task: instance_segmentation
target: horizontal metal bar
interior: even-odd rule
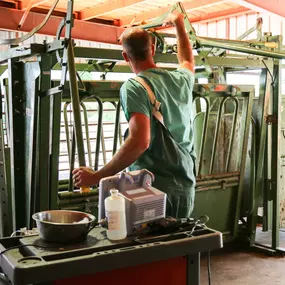
[[[65,47],[65,42],[67,41],[63,40],[55,40],[52,42],[47,44],[46,48],[46,52],[49,52],[47,53],[62,49]]]
[[[273,65],[273,62],[270,60],[251,58],[240,58],[240,56],[232,55],[229,57],[207,57],[208,62],[210,66],[215,66],[234,67],[232,66],[247,68],[265,68],[263,60],[270,69]],[[75,57],[82,58],[96,59],[99,60],[123,61],[122,52],[121,50],[114,50],[94,48],[78,47],[74,47]],[[157,53],[154,57],[155,62],[160,63],[164,63],[177,64],[178,62],[176,54],[165,54]],[[195,66],[203,66],[204,64],[203,59],[195,55]]]
[[[237,177],[223,178],[219,180],[214,179],[212,180],[201,181],[197,181],[197,187],[201,186],[217,184],[223,183],[227,183],[226,184],[230,182],[239,182],[239,176],[235,176]]]
[[[239,176],[240,174],[240,173],[238,170],[237,172],[233,172],[217,174],[207,175],[202,175],[197,177],[197,182],[200,181],[216,179],[220,179]]]
[[[45,48],[43,44],[31,44],[27,46],[26,46],[10,48],[6,51],[1,51],[0,56],[0,63],[7,61],[9,59],[21,57],[22,58],[33,56],[40,54],[45,52]],[[1,12],[1,8],[0,10]]]
[[[231,57],[207,57],[208,65],[215,66],[229,67],[256,68],[265,68],[264,63],[269,67],[267,68],[272,68],[273,64],[272,60],[266,60],[262,58],[259,59],[255,58],[241,58],[235,55],[231,55]],[[124,60],[122,56],[121,50],[114,50],[94,48],[78,47],[74,47],[75,57],[101,60],[120,61]],[[4,62],[10,58],[25,57],[35,56],[36,55],[45,52],[45,46],[41,44],[32,44],[25,47],[18,47],[10,49],[5,52],[1,52],[0,57],[0,62]],[[156,63],[164,63],[177,64],[178,62],[176,54],[165,54],[157,53],[154,58]],[[204,66],[203,58],[195,56],[195,66]],[[123,68],[127,73],[130,69],[127,67],[121,67],[117,69]],[[86,64],[85,66],[82,66],[82,70],[89,67],[90,66]],[[116,65],[114,68],[114,72],[116,72]]]
[[[86,198],[87,197],[97,196],[98,195],[98,191],[97,190],[93,190],[89,192],[80,193],[82,192],[77,191],[71,192],[67,192],[59,193],[58,195],[60,200],[63,199],[69,199],[82,197]]]
[[[72,199],[60,200],[58,203],[59,206],[69,206],[73,205],[84,204],[88,203],[89,204],[93,204],[97,205],[98,203],[98,196],[94,197],[90,197],[80,198]]]
[[[50,96],[57,94],[61,92],[62,92],[63,88],[60,84],[59,86],[54,87],[49,89],[48,90],[41,93],[40,95],[41,97]]]
[[[280,52],[263,50],[251,47],[238,46],[230,43],[218,42],[213,41],[204,39],[200,39],[200,45],[204,47],[213,47],[220,48],[228,50],[256,55],[262,56],[279,59],[285,59],[285,53]]]
[[[229,184],[225,184],[223,187],[222,185],[218,186],[211,186],[198,188],[197,187],[196,192],[206,191],[213,190],[223,190],[234,187],[239,186],[239,183],[231,183]]]

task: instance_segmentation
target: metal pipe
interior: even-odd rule
[[[18,38],[10,39],[6,39],[0,40],[0,45],[17,45],[22,42],[30,38],[35,34],[41,29],[45,26],[49,19],[56,7],[59,1],[60,0],[55,0],[52,6],[48,12],[45,18],[40,24],[33,28],[33,30],[29,32]]]
[[[70,164],[69,177],[68,190],[69,192],[73,192],[74,188],[73,181],[73,177],[72,173],[74,169],[75,159],[76,145],[75,136],[75,132],[73,127],[72,141],[71,144],[71,151],[69,157]]]
[[[58,192],[67,191],[68,191],[69,187],[68,189],[69,185],[69,183],[65,184],[59,184],[57,190],[58,188]]]
[[[83,110],[84,124],[86,136],[86,140],[88,156],[89,164],[90,168],[92,165],[92,156],[91,151],[90,138],[89,134],[88,121],[87,110],[85,105],[82,101],[80,104]]]
[[[200,96],[198,97],[196,97],[195,100],[198,98],[202,98],[205,100],[206,104],[206,110],[204,122],[203,127],[203,129],[201,141],[202,141],[201,145],[201,149],[200,154],[198,161],[198,173],[196,174],[200,175],[201,173],[202,167],[202,163],[205,146],[208,129],[207,126],[208,126],[209,116],[209,102],[207,98]]]
[[[248,141],[249,131],[253,102],[254,92],[250,91],[247,98],[247,105],[244,111],[243,117],[244,127],[242,131],[244,135],[243,138],[241,153],[240,168],[240,180],[237,194],[236,199],[236,206],[234,218],[233,229],[233,236],[235,239],[238,233],[241,206],[243,189],[243,185],[245,169],[246,157],[247,153]]]
[[[99,163],[100,147],[100,141],[102,138],[102,134],[103,134],[102,130],[103,126],[103,103],[101,99],[97,96],[92,97],[97,101],[98,105],[98,116],[97,133],[96,142],[95,157],[95,161],[94,170],[97,171],[99,167]]]
[[[37,1],[37,0],[35,1],[29,1],[26,9],[19,23],[18,28],[19,29],[21,28],[25,21],[29,13],[32,8],[43,4],[49,0],[43,0]]]
[[[285,59],[285,53],[282,52],[272,51],[263,50],[255,48],[249,47],[239,46],[229,43],[217,42],[204,39],[200,39],[200,46],[203,47],[215,47],[233,51],[245,53],[262,56],[274,58],[279,59]]]
[[[102,126],[101,141],[102,152],[103,158],[103,160],[104,166],[107,162],[106,152],[105,143],[104,132],[103,125]]]
[[[75,136],[77,148],[79,164],[81,166],[86,166],[85,159],[84,145],[83,141],[82,126],[81,120],[80,105],[79,95],[77,82],[76,77],[76,72],[74,58],[74,54],[73,45],[71,41],[69,41],[68,46],[68,64],[69,78],[70,92],[73,112],[74,120],[74,124]]]
[[[86,166],[85,157],[84,144],[83,139],[81,119],[80,106],[79,94],[77,82],[76,71],[74,59],[74,53],[73,44],[69,39],[67,51],[68,63],[69,78],[70,92],[73,112],[74,120],[74,127],[75,137],[77,148],[78,158],[80,167],[81,166]],[[81,191],[85,192],[90,191],[90,187],[83,187],[82,186]]]
[[[251,158],[250,177],[251,182],[250,193],[250,206],[247,212],[246,211],[246,216],[248,217],[253,214],[255,203],[254,204],[255,190],[255,185],[256,179],[255,181],[256,175],[256,124],[254,119],[253,117],[251,118],[252,132],[251,152]]]
[[[85,211],[85,204],[86,203],[82,204],[70,206],[64,207],[66,206],[62,207],[58,208],[63,210],[78,211]]]
[[[207,186],[209,187],[198,188],[197,187],[196,192],[206,191],[215,190],[219,190],[223,189],[223,186],[209,186],[211,187]],[[239,183],[230,183],[232,184],[228,184],[227,183],[226,188],[230,188],[235,187],[239,185]]]
[[[235,176],[237,177],[225,178],[224,178],[217,180],[216,179],[214,180],[198,181],[197,182],[197,187],[202,186],[210,185],[215,184],[221,183],[224,182],[239,182],[239,176]]]
[[[94,204],[98,204],[98,196],[97,196],[93,198],[88,198],[88,202],[86,198],[80,198],[65,200],[60,200],[58,204],[61,208],[61,206],[66,206],[77,205],[82,203],[86,203],[90,204],[90,203]]]
[[[218,110],[217,117],[218,115],[217,122],[213,141],[214,139],[213,149],[211,157],[209,173],[211,174],[213,170],[214,162],[214,161],[216,154],[217,145],[218,137],[220,129],[221,122],[222,110],[224,103],[229,97],[224,97],[226,98],[223,98]]]
[[[199,175],[196,179],[197,181],[201,181],[215,179],[221,179],[225,178],[230,177],[240,176],[240,172],[238,171],[234,172],[222,173],[216,174],[212,174],[200,176]]]
[[[122,130],[121,125],[120,123],[119,126],[119,130],[118,131],[119,139],[120,147],[123,143]]]
[[[233,148],[233,140],[235,135],[237,122],[239,106],[239,102],[237,98],[233,97],[231,97],[231,100],[233,100],[235,104],[234,103],[235,107],[234,112],[234,117],[233,124],[231,132],[229,145],[227,157],[226,162],[225,171],[228,173],[231,160]]]
[[[89,192],[85,192],[83,193],[79,191],[70,192],[66,192],[58,193],[59,199],[69,199],[81,197],[89,197],[98,195],[98,191],[97,190],[93,190]]]
[[[63,184],[67,185],[68,183],[68,179],[64,179],[66,180],[59,180],[58,183],[59,185],[63,185]]]
[[[66,137],[67,148],[68,154],[69,162],[70,164],[70,142],[69,127],[67,111],[67,108],[70,103],[68,102],[67,101],[64,105],[63,109],[64,121]]]
[[[120,119],[120,104],[117,104],[113,103],[114,106],[116,106],[116,114],[115,123],[114,138],[113,151],[113,155],[115,154],[117,150],[118,134]]]

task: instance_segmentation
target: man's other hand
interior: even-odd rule
[[[182,25],[184,20],[184,16],[183,14],[176,11],[174,11],[170,13],[167,17],[164,22],[164,26],[174,26],[178,23],[182,23]]]
[[[99,178],[99,174],[92,169],[88,167],[80,167],[78,168],[73,170],[73,177],[74,185],[77,187],[89,187],[98,184],[101,178],[100,176]]]

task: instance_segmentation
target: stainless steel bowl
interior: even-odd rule
[[[69,243],[76,242],[82,240],[86,238],[87,234],[95,225],[95,216],[82,212],[77,211],[59,210],[49,210],[51,211],[46,211],[35,213],[32,217],[36,222],[40,237],[44,240],[48,242],[63,243]],[[86,217],[88,221],[81,222]]]

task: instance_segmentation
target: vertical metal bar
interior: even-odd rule
[[[14,215],[12,211],[13,202],[12,201],[11,181],[11,163],[10,156],[11,158],[10,149],[9,147],[7,148],[5,148],[5,152],[4,157],[5,157],[6,177],[6,186],[8,198],[8,203],[9,217],[8,215],[9,221],[9,229],[8,231],[9,235],[15,230],[13,226],[14,217],[13,217]]]
[[[255,238],[257,219],[258,204],[256,203],[259,199],[262,194],[262,190],[264,186],[265,179],[264,178],[264,167],[265,151],[267,131],[267,126],[265,118],[267,117],[268,112],[268,108],[270,96],[271,82],[269,74],[267,70],[263,69],[260,76],[260,90],[258,102],[258,106],[256,109],[256,114],[253,115],[256,119],[257,129],[257,138],[256,136],[257,144],[257,161],[256,176],[254,204],[254,209],[252,214],[249,219],[250,243],[254,245]],[[266,204],[269,203],[267,199]],[[265,212],[266,218],[267,220],[267,216]]]
[[[51,151],[50,172],[50,209],[57,209],[58,207],[58,191],[59,169],[59,164],[60,142],[61,119],[61,94],[57,94],[56,96],[53,96],[53,104],[52,108],[53,112],[52,120],[52,124],[51,147]]]
[[[0,236],[2,237],[6,236],[10,234],[12,230],[9,225],[9,217],[10,215],[9,210],[7,184],[6,168],[5,161],[5,149],[4,142],[3,121],[2,108],[3,104],[2,99],[1,97],[0,108]],[[0,95],[1,93],[1,87],[0,89]]]
[[[65,129],[66,139],[68,155],[69,161],[70,159],[70,154],[71,156],[70,147],[71,149],[70,143],[71,145],[70,139],[69,124],[67,108],[68,107],[70,103],[68,102],[67,101],[64,105],[63,110],[64,121]]]
[[[39,102],[39,114],[38,145],[38,155],[39,159],[37,168],[38,178],[36,200],[35,207],[36,207],[35,211],[40,211],[49,209],[50,201],[50,192],[49,194],[50,186],[50,133],[51,111],[51,99],[49,95],[45,97],[40,97]],[[40,93],[50,89],[51,85],[51,76],[50,72],[51,68],[51,59],[50,55],[46,54],[41,56],[40,59],[41,74],[40,79]]]
[[[189,285],[200,285],[200,253],[196,253],[198,254],[188,255],[187,258],[187,269],[186,284]]]
[[[251,150],[250,169],[250,203],[249,208],[246,214],[247,217],[251,215],[253,213],[254,207],[255,190],[256,174],[256,125],[255,121],[252,116],[251,121],[252,131]]]
[[[96,96],[94,96],[94,99],[97,101],[98,105],[98,115],[97,134],[96,142],[95,157],[95,161],[94,170],[98,170],[99,166],[100,145],[100,141],[103,137],[103,142],[104,144],[103,130],[102,132],[103,126],[103,104],[100,98]]]
[[[81,104],[80,104],[83,110],[84,125],[85,127],[86,140],[88,156],[89,163],[89,167],[92,167],[92,159],[91,148],[89,132],[88,121],[87,110],[85,105],[82,101]]]
[[[103,128],[102,126],[101,142],[102,154],[103,156],[103,160],[104,166],[107,162],[106,151],[105,144],[105,140]]]
[[[25,173],[25,160],[24,153],[25,151],[22,143],[24,127],[24,114],[21,103],[23,94],[22,93],[23,81],[22,77],[23,67],[23,63],[14,62],[14,60],[10,59],[8,61],[9,83],[9,123],[10,148],[11,176],[10,186],[11,185],[13,224],[13,231],[17,228],[24,227],[26,224],[25,217],[26,210],[23,201],[25,201],[25,191],[22,186],[25,185],[24,177],[23,173]]]
[[[265,182],[261,186],[260,192],[262,192],[263,202],[263,210],[262,229],[263,231],[267,231],[270,229],[268,228],[272,229],[272,215],[269,209],[270,194],[269,191],[270,191],[269,178],[269,168],[271,168],[271,163],[269,163],[269,161],[271,162],[271,156],[270,158],[271,152],[272,144],[269,144],[268,135],[269,137],[269,131],[268,129],[266,136],[265,143],[267,147],[265,147],[264,155],[263,182]],[[256,224],[257,222],[255,221],[255,227],[256,229]],[[269,226],[269,219],[270,220],[270,228]]]
[[[74,170],[75,159],[76,145],[75,134],[74,129],[73,129],[71,145],[71,150],[69,159],[70,163],[69,180],[68,190],[69,192],[73,192],[74,188],[72,187],[74,186],[73,183],[72,171]]]
[[[240,215],[241,206],[242,200],[243,189],[244,185],[243,186],[244,179],[245,167],[247,151],[248,144],[248,140],[250,125],[252,108],[253,102],[254,90],[249,93],[249,95],[247,101],[247,106],[245,111],[244,112],[242,120],[244,123],[244,129],[243,127],[242,131],[244,134],[242,146],[242,152],[240,167],[240,175],[238,191],[237,196],[237,200],[235,212],[233,231],[233,238],[237,238],[236,237],[238,233],[238,226]]]
[[[120,105],[119,101],[116,105],[116,113],[115,124],[114,137],[113,152],[113,156],[116,153],[117,149],[118,135],[120,119]]]
[[[281,72],[280,61],[275,61],[274,66],[274,82],[272,86],[273,90],[273,115],[277,122],[272,125],[272,158],[271,169],[272,191],[273,208],[272,239],[272,247],[275,251],[279,246],[280,224],[280,164],[280,160],[281,122],[280,110],[281,108]]]
[[[196,97],[202,99],[204,99],[206,103],[206,109],[204,122],[203,127],[201,142],[201,148],[200,155],[198,161],[198,175],[202,174],[201,173],[203,162],[203,158],[206,141],[208,131],[209,113],[209,102],[207,98],[203,97]]]
[[[213,141],[214,139],[213,149],[211,157],[210,166],[209,174],[212,174],[214,163],[215,158],[216,154],[217,146],[218,137],[220,129],[221,123],[222,111],[224,104],[229,98],[230,97],[226,97],[224,98],[223,98],[220,104],[217,115],[217,122],[214,137]]]
[[[8,82],[8,78],[4,78],[6,79],[3,79],[3,84],[4,88],[3,93],[4,91],[4,96],[6,104],[4,105],[6,106],[5,111],[6,115],[5,119],[6,131],[7,143],[9,146],[10,142],[10,135],[8,129],[9,131],[9,95],[8,97],[9,91],[8,92],[9,87]]]
[[[202,99],[203,98],[204,100],[204,97],[199,97],[201,96],[195,98],[193,104],[195,101],[196,113],[197,114],[201,112],[202,112],[201,105],[201,101],[197,99]]]
[[[31,108],[33,112],[33,118],[34,116],[33,125],[33,130],[31,134],[32,143],[31,144],[32,161],[31,168],[31,172],[30,201],[29,209],[30,213],[32,213],[36,212],[36,201],[38,190],[39,185],[38,168],[39,156],[38,145],[39,133],[38,135],[39,125],[39,98],[38,94],[40,78],[38,77],[35,82],[35,88],[34,92],[35,92],[34,100],[31,104]],[[32,217],[30,214],[30,220],[29,222],[31,226],[33,223]]]
[[[120,147],[123,143],[123,141],[122,132],[121,123],[119,123],[119,132],[118,130],[119,134],[119,139]]]
[[[65,31],[65,40],[69,40],[68,41],[70,45],[71,39],[71,34],[73,23],[73,10],[74,0],[69,0],[67,6],[67,12],[65,22],[66,26]],[[68,62],[68,47],[65,47],[63,51],[63,55],[61,64],[62,66],[61,81],[60,83],[63,88],[66,78]],[[76,71],[75,74],[76,76]]]
[[[73,44],[70,40],[68,46],[68,63],[69,79],[70,91],[74,121],[74,127],[77,149],[79,164],[81,166],[86,166],[85,159],[84,143],[83,141],[82,126],[81,119],[80,104],[78,88],[77,82],[75,65],[74,58],[74,53]]]
[[[231,97],[231,100],[233,100],[235,104],[234,103],[235,107],[234,112],[234,117],[233,124],[230,137],[230,141],[229,144],[227,157],[226,162],[225,171],[228,172],[229,172],[229,168],[231,160],[233,148],[233,142],[235,135],[236,128],[238,115],[239,109],[239,102],[237,98],[233,97]],[[235,172],[235,169],[234,170]]]

